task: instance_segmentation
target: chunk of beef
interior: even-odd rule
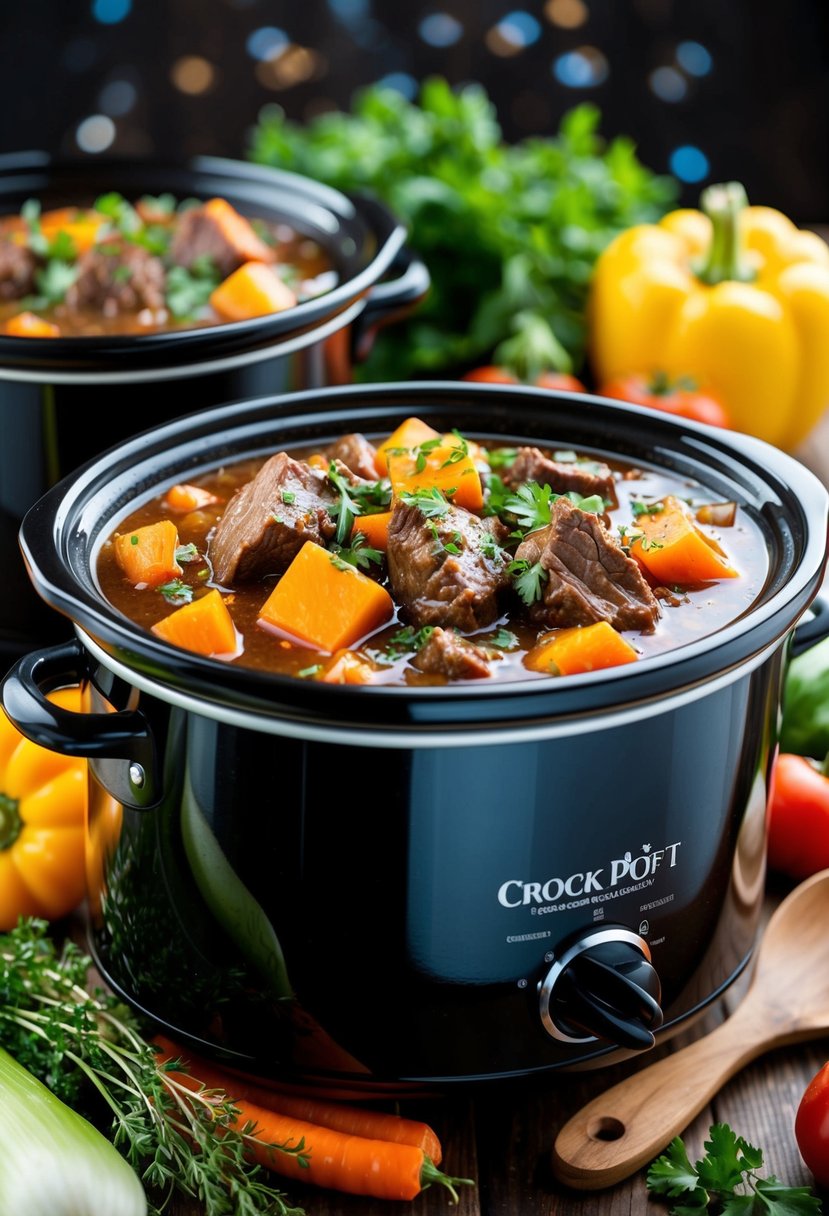
[[[390,582],[394,598],[402,606],[405,617],[417,625],[438,625],[470,632],[491,624],[499,614],[499,598],[509,584],[505,561],[499,547],[508,534],[506,528],[495,518],[481,519],[465,509],[450,504],[442,517],[426,519],[418,506],[396,501],[389,526],[387,557]]]
[[[190,208],[180,216],[170,248],[170,257],[174,263],[189,268],[198,258],[209,258],[214,263],[222,277],[226,277],[247,261],[273,262],[275,253],[256,233],[249,221],[224,200],[213,199],[200,206]]]
[[[485,649],[466,640],[451,631],[436,627],[426,643],[412,660],[412,666],[425,673],[444,676],[449,680],[482,678],[490,675],[489,655]]]
[[[547,485],[554,493],[563,494],[574,492],[584,497],[597,494],[611,503],[615,503],[615,496],[613,475],[610,467],[601,462],[578,463],[552,460],[536,447],[522,447],[518,451],[515,461],[503,474],[505,484],[515,487],[529,481],[534,481],[543,486]]]
[[[36,257],[26,245],[19,244],[9,239],[0,239],[0,300],[12,300],[21,298],[34,292],[34,277],[37,266]]]
[[[326,508],[337,500],[325,474],[280,452],[268,460],[253,479],[233,495],[210,541],[208,554],[216,581],[224,586],[255,579],[266,574],[282,574],[305,543],[309,540],[322,545],[334,535],[336,526]]]
[[[331,452],[332,458],[339,461],[353,474],[360,478],[370,481],[376,481],[378,477],[375,463],[376,449],[361,433],[351,433],[340,437],[334,445]]]
[[[529,614],[533,622],[546,627],[568,627],[606,621],[618,630],[653,631],[660,612],[658,603],[635,560],[626,554],[618,541],[604,526],[596,515],[579,510],[569,500],[562,498],[553,503],[551,524],[525,538],[516,551],[516,560],[526,560],[532,564],[539,562],[547,573],[542,599],[531,606]]]
[[[68,309],[89,308],[100,309],[107,317],[144,308],[155,310],[164,307],[166,274],[162,260],[143,247],[116,236],[87,251],[78,261],[76,278],[66,293],[64,305]]]

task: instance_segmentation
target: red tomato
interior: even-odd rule
[[[514,375],[505,368],[492,365],[488,365],[471,370],[463,376],[463,380],[489,383],[504,384],[517,384],[521,382]]]
[[[543,372],[532,382],[536,387],[555,390],[586,393],[588,390],[582,382],[570,374],[555,372]]]
[[[662,373],[650,374],[630,374],[607,382],[599,389],[600,395],[660,410],[672,415],[716,426],[728,428],[731,424],[729,415],[722,403],[709,393],[703,392],[691,381],[684,378],[672,382]]]
[[[798,755],[784,753],[778,756],[775,766],[769,816],[768,859],[770,867],[797,879],[802,879],[829,866],[829,780],[806,759]]]
[[[795,1118],[795,1135],[802,1158],[820,1186],[829,1188],[829,1063],[827,1063],[810,1082],[803,1095]]]
[[[508,368],[494,365],[488,365],[471,370],[463,376],[463,380],[514,385],[524,383],[545,389],[587,393],[587,389],[583,383],[572,375],[551,371],[542,372],[534,380],[523,382],[511,372]]]

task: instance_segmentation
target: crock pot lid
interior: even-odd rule
[[[46,601],[68,615],[118,661],[166,685],[214,703],[263,712],[387,726],[539,721],[612,708],[671,694],[743,664],[786,636],[817,592],[825,561],[827,492],[817,479],[789,456],[749,436],[687,423],[645,409],[586,395],[467,383],[425,382],[420,384],[351,386],[230,404],[177,420],[111,450],[59,484],[28,512],[20,533],[33,581]],[[297,444],[332,439],[347,429],[383,434],[413,412],[476,434],[591,449],[692,475],[710,489],[742,502],[755,516],[768,542],[770,568],[764,591],[743,615],[720,629],[693,642],[622,667],[559,679],[467,684],[433,688],[333,686],[226,664],[166,645],[122,616],[101,596],[94,579],[95,555],[116,521],[133,503],[152,496],[161,486],[223,463]]]

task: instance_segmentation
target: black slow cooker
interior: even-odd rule
[[[355,361],[367,354],[377,328],[396,319],[423,297],[429,286],[428,271],[407,245],[405,229],[382,205],[369,198],[351,197],[299,175],[226,159],[200,157],[179,166],[121,160],[55,162],[43,153],[15,153],[0,157],[0,212],[15,214],[27,199],[38,198],[44,210],[67,205],[89,205],[101,194],[116,190],[129,199],[171,192],[178,199],[224,197],[243,213],[283,221],[321,246],[337,275],[333,289],[277,314],[201,328],[135,335],[31,339],[0,335],[0,555],[16,552],[16,533],[25,511],[55,482],[93,456],[132,434],[205,406],[243,398],[351,382]],[[49,623],[25,579],[12,569],[0,609],[0,658],[8,660],[45,639]]]
[[[23,658],[3,683],[3,705],[24,734],[59,751],[90,756],[90,808],[87,845],[92,947],[106,981],[180,1041],[246,1071],[360,1089],[511,1076],[610,1061],[647,1048],[697,1015],[741,972],[752,950],[763,891],[768,777],[777,737],[782,675],[793,632],[821,583],[826,553],[827,492],[803,466],[760,441],[588,396],[465,384],[430,383],[330,389],[210,409],[131,440],[62,482],[29,511],[20,534],[29,573],[42,597],[75,623],[74,641]],[[762,536],[767,575],[759,593],[731,623],[669,651],[619,668],[556,679],[411,688],[330,686],[228,665],[169,647],[127,620],[104,600],[95,579],[96,552],[127,509],[173,482],[232,460],[305,443],[322,444],[351,429],[382,437],[412,414],[474,436],[610,453],[697,480],[749,514]],[[48,689],[77,679],[84,683],[90,713],[70,715],[44,700]]]

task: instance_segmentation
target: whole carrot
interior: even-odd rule
[[[231,1099],[238,1114],[232,1125],[244,1137],[251,1157],[259,1164],[283,1176],[337,1191],[382,1199],[411,1200],[433,1182],[446,1186],[457,1202],[456,1184],[472,1184],[471,1180],[450,1177],[438,1170],[419,1147],[351,1135],[277,1113],[248,1101]],[[201,1080],[182,1072],[173,1071],[166,1074],[168,1082],[206,1101],[226,1101],[230,1096],[224,1091],[206,1090]]]
[[[357,1136],[413,1146],[421,1149],[434,1165],[439,1165],[442,1159],[442,1148],[437,1135],[428,1124],[396,1115],[313,1098],[285,1094],[236,1076],[199,1059],[191,1059],[188,1052],[188,1067],[207,1088],[222,1090],[234,1101],[248,1101],[272,1111],[320,1126]],[[185,1054],[171,1041],[160,1035],[154,1040],[162,1050],[162,1060],[181,1059]]]

